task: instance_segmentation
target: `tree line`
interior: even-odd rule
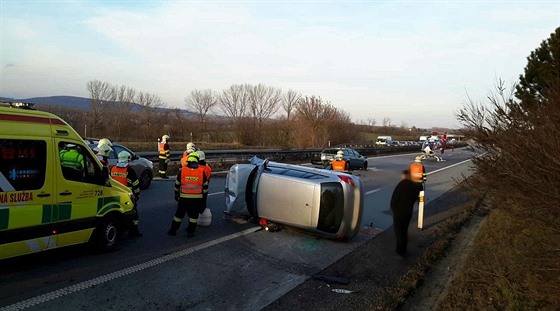
[[[109,137],[118,141],[154,141],[164,133],[169,134],[174,141],[189,141],[267,147],[295,147],[299,148],[318,147],[343,143],[372,143],[358,133],[370,131],[376,124],[376,119],[370,118],[357,124],[353,123],[348,113],[315,95],[305,96],[294,90],[283,91],[279,88],[262,84],[233,84],[223,90],[217,91],[210,89],[193,89],[184,100],[186,109],[170,108],[158,95],[137,90],[125,85],[118,85],[93,79],[87,83],[86,87],[91,100],[90,109],[86,111],[49,105],[40,105],[40,109],[51,111],[61,116],[83,135],[90,137]],[[395,131],[390,118],[384,117],[382,123],[388,135]]]

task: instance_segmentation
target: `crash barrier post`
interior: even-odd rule
[[[423,230],[423,223],[424,205],[424,194],[425,196],[424,190],[421,190],[419,195],[419,199],[418,216],[418,228],[419,230]]]

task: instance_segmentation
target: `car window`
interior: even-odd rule
[[[60,163],[63,176],[66,180],[91,183],[96,183],[101,173],[101,170],[97,163],[89,153],[85,151],[83,146],[68,142],[60,142],[58,146],[59,150]]]
[[[46,151],[46,142],[41,140],[32,140],[0,139],[0,191],[6,192],[9,191],[34,190],[41,189],[45,182],[47,154]]]
[[[112,159],[116,159],[118,158],[118,154],[122,151],[127,151],[127,150],[120,146],[113,145],[115,146],[111,147],[113,148],[113,152],[112,150],[110,157]]]
[[[339,150],[337,149],[326,149],[322,152],[326,154],[331,154],[335,155]]]
[[[288,176],[293,177],[307,179],[322,179],[327,178],[326,176],[310,172],[306,172],[298,170],[293,169],[289,169],[274,167],[269,167],[271,166],[267,167],[268,171],[267,172],[269,173]]]

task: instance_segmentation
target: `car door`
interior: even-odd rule
[[[57,180],[55,192],[55,197],[58,208],[57,213],[53,213],[53,221],[58,222],[61,233],[76,230],[93,228],[95,223],[98,208],[99,204],[98,199],[103,196],[103,186],[98,183],[101,175],[101,168],[89,151],[85,146],[75,141],[60,139],[55,139],[55,145],[58,157],[55,170]],[[64,152],[72,152],[73,156],[68,158],[75,162],[65,160]],[[86,241],[73,241],[75,243],[84,242]],[[83,236],[86,240],[89,236]]]
[[[49,160],[48,154],[52,149],[52,140],[48,138],[12,137],[0,139],[0,254],[0,259],[43,250],[57,244],[49,228],[51,221],[50,217],[53,204],[52,164]],[[8,231],[12,233],[10,235],[4,234]]]

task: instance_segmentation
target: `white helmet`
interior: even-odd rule
[[[344,154],[345,153],[341,150],[339,150],[336,155],[337,157],[342,158],[343,158]]]
[[[98,148],[103,145],[107,145],[111,147],[113,146],[112,142],[108,139],[107,138],[103,138],[101,139],[100,139],[97,146]]]
[[[205,159],[205,153],[202,151],[196,151],[196,153],[197,153],[199,157],[199,161],[205,161],[206,157]]]
[[[111,151],[113,151],[113,150],[108,144],[104,144],[99,146],[98,145],[97,151],[98,149],[98,154],[102,156],[108,157]]]
[[[170,138],[170,136],[166,134],[162,136],[162,141],[167,142]]]
[[[131,154],[129,152],[125,151],[121,151],[118,155],[118,163],[126,163],[130,162],[131,158]]]
[[[189,142],[186,146],[186,150],[189,152],[196,151],[196,147],[194,143],[193,142]]]

